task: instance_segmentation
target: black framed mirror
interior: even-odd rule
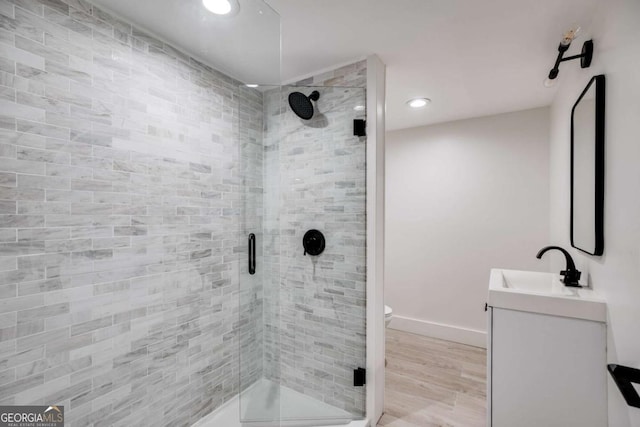
[[[571,118],[571,189],[570,230],[571,246],[591,255],[602,255],[604,250],[604,161],[605,151],[604,147],[605,139],[605,75],[597,75],[591,79],[573,106]]]

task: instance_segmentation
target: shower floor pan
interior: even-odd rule
[[[242,423],[239,418],[240,410],[240,399],[236,397],[191,427],[334,427],[369,427],[368,420],[352,421],[351,415],[347,412],[266,379],[261,379],[242,393]]]

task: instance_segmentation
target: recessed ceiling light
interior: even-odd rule
[[[252,88],[256,88],[260,86],[257,84],[246,84],[246,87]]]
[[[407,102],[408,105],[413,108],[420,108],[424,107],[430,103],[432,101],[428,98],[415,98],[408,101]]]
[[[365,106],[363,105],[356,105],[353,109],[356,111],[363,111],[365,110]]]
[[[225,15],[230,13],[232,9],[231,1],[227,0],[203,0],[203,4],[207,10],[215,14],[220,15]]]

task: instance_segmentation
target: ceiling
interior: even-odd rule
[[[556,90],[543,87],[542,83],[553,64],[561,36],[573,23],[582,25],[582,35],[573,43],[571,52],[579,51],[588,31],[597,0],[296,0],[268,0],[282,17],[283,76],[286,80],[367,54],[376,53],[387,66],[387,129],[397,129],[550,105]],[[412,110],[405,103],[413,97],[429,97],[433,102],[424,109]],[[579,66],[577,62],[563,64],[561,68]]]
[[[577,22],[583,27],[582,36],[573,43],[570,53],[578,52],[588,33],[597,0],[266,0],[281,16],[282,38],[282,81],[291,81],[337,65],[342,65],[375,53],[387,64],[387,129],[398,129],[543,106],[551,103],[555,90],[543,87],[542,83],[553,64],[561,34]],[[277,53],[277,16],[257,0],[240,0],[240,13],[229,20],[202,11],[201,0],[93,0],[98,4],[132,21],[245,82],[274,83],[278,74]],[[412,97],[429,97],[433,102],[424,109],[412,110],[405,103]],[[563,68],[580,66],[576,62],[562,64],[560,78]]]
[[[277,13],[261,0],[239,0],[240,6],[239,12],[232,16],[219,16],[206,11],[202,4],[202,0],[89,0],[94,4],[119,16],[143,29],[148,33],[211,65],[215,68],[245,83],[280,84],[280,18]]]

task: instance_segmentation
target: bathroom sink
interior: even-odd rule
[[[590,320],[606,322],[606,304],[592,289],[567,287],[561,282],[559,274],[499,269],[492,269],[489,286],[488,305],[493,307]]]
[[[513,270],[497,270],[500,272],[498,276],[502,282],[500,287],[522,292],[530,292],[540,294],[557,294],[572,295],[571,291],[564,286],[560,279],[559,275],[548,273],[533,272]]]

